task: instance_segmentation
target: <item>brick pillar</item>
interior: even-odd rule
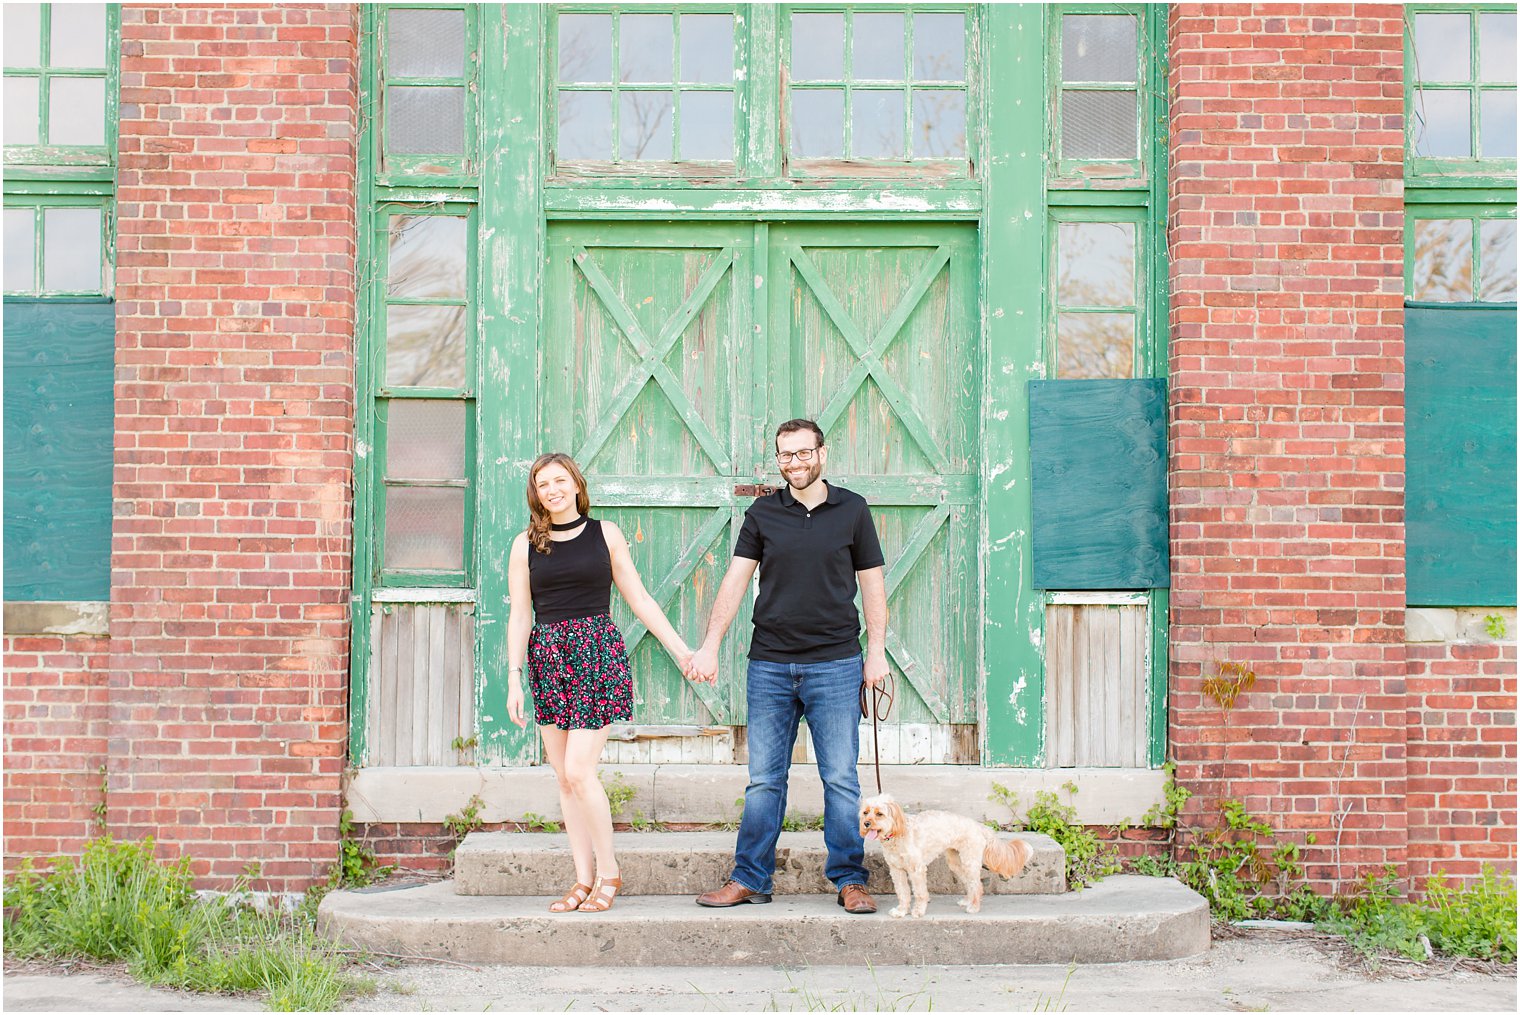
[[[1171,161],[1170,174],[1172,468],[1171,740],[1181,782],[1197,790],[1191,820],[1207,822],[1219,799],[1234,796],[1296,841],[1317,840],[1306,852],[1311,879],[1335,887],[1373,865],[1405,863],[1407,846],[1405,723],[1402,263],[1403,51],[1401,8],[1388,4],[1186,4],[1170,8]],[[1241,664],[1256,673],[1256,683],[1226,714],[1203,690],[1224,664]]]
[[[116,395],[108,820],[119,838],[155,834],[164,855],[191,855],[204,884],[224,884],[251,862],[260,865],[266,889],[306,887],[335,857],[345,743],[350,570],[356,229],[357,11],[353,5],[124,6],[118,208]]]

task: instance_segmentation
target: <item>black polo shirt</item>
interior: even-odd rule
[[[747,511],[733,555],[759,561],[759,594],[753,614],[754,632],[749,655],[753,659],[778,662],[824,662],[842,659],[859,652],[860,618],[853,601],[857,590],[856,572],[885,565],[868,504],[860,495],[827,483],[828,498],[811,511],[796,500],[788,486],[756,500]]]

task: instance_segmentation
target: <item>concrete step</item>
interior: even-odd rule
[[[1054,895],[995,896],[985,899],[980,914],[965,914],[951,897],[934,897],[925,918],[890,918],[890,897],[877,915],[851,917],[836,905],[834,894],[777,896],[775,903],[716,910],[696,906],[690,897],[660,896],[624,899],[606,913],[547,913],[548,897],[460,896],[450,881],[393,890],[341,891],[326,895],[319,908],[319,925],[323,932],[351,946],[381,952],[467,962],[532,966],[767,965],[879,964],[1102,963],[1181,958],[1207,951],[1211,939],[1206,901],[1173,879],[1115,875],[1085,890]]]
[[[556,895],[575,881],[568,841],[563,834],[492,832],[472,832],[455,851],[455,881],[457,894],[475,896]],[[733,869],[736,832],[614,832],[614,843],[627,895],[694,896],[722,885]],[[827,856],[820,832],[783,832],[778,844],[775,893],[789,895],[832,892],[823,872]],[[994,894],[1052,894],[1066,891],[1064,850],[1048,835],[1019,833],[1035,852],[1019,876],[1006,880],[986,869],[981,873],[985,891]],[[963,891],[942,857],[929,866],[929,889],[933,894],[958,894]],[[878,842],[866,842],[866,861],[871,885],[883,890],[892,883]]]

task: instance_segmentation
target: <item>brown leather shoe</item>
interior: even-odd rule
[[[838,894],[837,901],[847,912],[854,915],[871,914],[876,912],[877,908],[873,898],[862,885],[851,884],[843,887]]]
[[[702,894],[695,899],[699,905],[707,907],[724,908],[735,906],[743,903],[764,904],[773,901],[770,894],[751,891],[733,880],[729,880],[719,889]]]

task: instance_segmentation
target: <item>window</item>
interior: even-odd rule
[[[6,164],[108,164],[114,143],[115,84],[115,44],[117,17],[116,5],[15,3],[4,5],[4,143]]]
[[[967,160],[968,75],[966,14],[958,10],[885,10],[873,7],[840,11],[791,10],[787,22],[787,150],[796,167],[806,168],[808,160],[834,159],[896,161]]]
[[[1416,206],[1409,218],[1406,240],[1406,295],[1413,301],[1445,303],[1510,302],[1516,301],[1516,222],[1513,208],[1475,208],[1468,206]]]
[[[388,6],[381,11],[383,125],[383,167],[390,172],[461,176],[475,171],[478,45],[476,39],[476,8],[418,8]]]
[[[441,208],[388,206],[382,210],[385,279],[377,319],[385,323],[375,410],[375,440],[383,453],[376,527],[382,535],[378,552],[382,584],[452,586],[467,584],[471,558],[471,465],[473,461],[474,353],[472,308],[474,232],[471,208],[446,205]]]
[[[639,9],[560,13],[554,20],[555,32],[555,157],[557,162],[691,162],[733,168],[736,131],[735,16],[728,12],[664,12]]]
[[[12,198],[8,195],[4,212],[4,257],[3,284],[5,296],[99,296],[107,294],[108,280],[105,273],[109,202],[94,197]]]
[[[1140,177],[1143,173],[1140,133],[1143,70],[1141,29],[1142,19],[1135,14],[1117,11],[1090,13],[1063,13],[1058,20],[1059,45],[1052,47],[1053,79],[1059,82],[1058,112],[1054,119],[1057,177]]]
[[[1408,151],[1416,163],[1426,166],[1514,168],[1516,156],[1516,15],[1512,5],[1508,9],[1450,8],[1416,10],[1408,14],[1412,42],[1406,76]]]

